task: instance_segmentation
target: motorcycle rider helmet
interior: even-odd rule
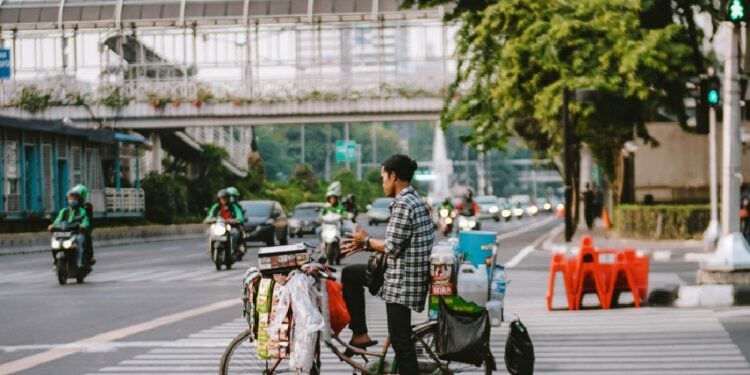
[[[451,204],[451,200],[450,197],[445,197],[443,203],[444,204],[446,205]]]
[[[471,200],[473,197],[473,190],[470,188],[468,188],[464,194],[464,198],[468,200]]]
[[[226,189],[221,189],[217,194],[217,198],[219,199],[224,198],[229,198],[229,195]]]
[[[70,190],[74,190],[78,192],[80,196],[81,202],[82,203],[86,202],[88,197],[88,190],[85,185],[81,184],[79,184],[75,186]]]
[[[68,199],[68,203],[71,207],[76,208],[80,204],[82,197],[80,191],[74,187],[67,192],[66,195]],[[69,199],[73,197],[73,200]]]
[[[239,199],[239,191],[234,187],[230,187],[226,189],[227,193],[228,193],[230,202],[234,203],[238,201]]]

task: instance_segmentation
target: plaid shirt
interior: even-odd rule
[[[429,259],[435,235],[432,219],[427,208],[412,186],[408,186],[397,195],[390,205],[391,216],[386,229],[385,238],[385,250],[387,254],[386,268],[383,285],[378,295],[387,303],[396,303],[404,305],[418,312],[423,311],[430,283],[430,264]]]

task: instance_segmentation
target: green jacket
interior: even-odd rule
[[[242,210],[238,204],[234,203],[229,203],[229,207],[232,218],[236,219],[242,224],[245,220]],[[205,220],[208,220],[219,216],[220,210],[220,203],[216,203],[208,210],[208,215]]]
[[[335,205],[331,205],[330,203],[326,203],[325,207],[323,209],[320,214],[320,216],[325,216],[328,212],[332,212],[343,216],[346,216],[348,212],[340,202],[339,202]]]
[[[52,225],[56,225],[64,221],[68,223],[72,223],[78,221],[81,227],[86,229],[90,227],[90,223],[89,218],[84,208],[79,206],[75,208],[68,207],[64,208],[60,211]]]

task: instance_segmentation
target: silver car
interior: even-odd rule
[[[317,203],[305,202],[307,203],[302,203],[296,206],[289,220],[289,230],[290,236],[296,236],[300,238],[305,234],[315,234],[316,229],[320,224],[317,219],[318,219],[321,210],[325,207],[325,203]]]
[[[376,225],[379,223],[387,223],[390,218],[390,204],[393,198],[378,198],[372,202],[372,204],[368,205],[368,213],[367,211],[369,225]]]

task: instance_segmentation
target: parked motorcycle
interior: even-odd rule
[[[343,232],[344,233],[354,231],[354,226],[349,217],[345,217],[339,214],[333,212],[329,212],[321,217],[320,236],[321,243],[323,246],[324,252],[329,264],[336,265],[340,265],[341,256],[340,255],[340,245]]]
[[[439,215],[438,222],[438,226],[440,231],[444,236],[448,236],[453,230],[453,227],[456,216],[456,212],[454,210],[450,210],[446,208],[441,208],[438,213]]]
[[[84,279],[92,270],[91,265],[85,264],[79,268],[77,262],[79,244],[77,238],[80,231],[80,227],[78,223],[68,223],[64,222],[53,226],[51,229],[52,233],[51,247],[55,261],[56,274],[60,285],[66,285],[68,278],[75,278],[77,283],[83,283]]]
[[[222,265],[225,265],[227,270],[230,270],[234,260],[232,252],[233,244],[232,245],[231,230],[233,224],[237,224],[236,220],[232,219],[228,221],[220,217],[209,221],[210,226],[209,249],[211,258],[215,265],[217,270],[221,270]]]

